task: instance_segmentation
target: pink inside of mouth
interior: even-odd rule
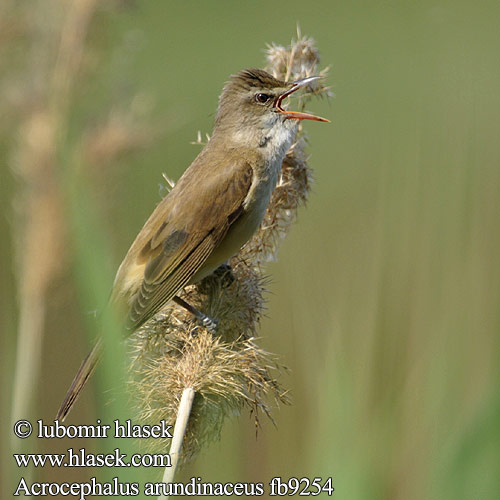
[[[299,89],[301,87],[297,87],[295,86],[293,87],[279,96],[276,102],[275,107],[280,111],[284,111],[282,107],[281,106],[283,100],[290,95]]]

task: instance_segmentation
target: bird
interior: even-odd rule
[[[213,328],[217,323],[176,296],[186,286],[200,281],[234,256],[251,237],[262,222],[273,191],[279,178],[282,162],[295,137],[299,122],[305,120],[325,122],[330,120],[307,113],[288,110],[283,101],[294,92],[309,85],[320,77],[311,76],[292,82],[281,81],[262,69],[245,69],[232,76],[224,87],[220,96],[212,134],[208,142],[171,190],[156,207],[138,234],[118,269],[113,285],[110,302],[125,318],[125,329],[130,333],[142,326],[171,301],[190,310],[205,326]],[[101,358],[104,343],[100,337],[82,363],[57,413],[56,420],[64,421]]]

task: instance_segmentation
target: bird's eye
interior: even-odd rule
[[[258,102],[263,104],[269,101],[269,100],[273,97],[269,95],[264,93],[259,93],[255,95],[255,100]]]

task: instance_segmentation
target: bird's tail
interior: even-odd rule
[[[82,363],[57,413],[56,419],[63,422],[77,400],[83,388],[95,370],[102,356],[103,346],[102,338],[99,337],[93,348]]]

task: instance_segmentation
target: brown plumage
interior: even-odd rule
[[[114,282],[111,303],[126,316],[125,324],[131,332],[144,324],[164,307],[186,285],[198,282],[238,252],[259,226],[264,216],[272,191],[276,184],[283,159],[296,133],[298,119],[326,120],[311,115],[283,110],[281,103],[283,98],[316,78],[312,77],[295,83],[287,83],[276,79],[264,71],[252,69],[240,72],[226,85],[222,93],[211,139],[167,196],[160,202],[139,233],[119,268]],[[101,356],[102,344],[100,339],[82,364],[57,414],[57,419],[64,420],[96,366]]]
[[[210,171],[209,177],[205,170],[212,148],[197,158],[168,195],[158,206],[150,217],[132,245],[117,273],[112,296],[113,301],[127,301],[129,308],[129,322],[133,329],[139,327],[153,315],[181,289],[189,283],[198,281],[231,256],[213,254],[231,226],[243,214],[245,201],[249,193],[254,175],[250,162],[254,163],[250,153],[245,154],[230,152]]]

